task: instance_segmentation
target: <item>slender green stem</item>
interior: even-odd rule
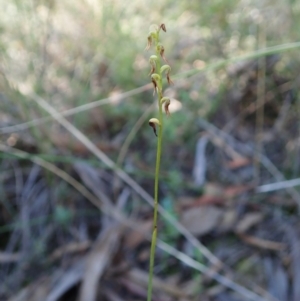
[[[162,90],[158,89],[158,96],[159,118],[160,125],[158,131],[158,141],[157,145],[156,164],[155,174],[154,195],[154,204],[153,227],[153,231],[151,243],[150,259],[149,268],[149,275],[148,286],[147,301],[152,301],[152,290],[153,292],[152,286],[154,266],[155,253],[157,237],[158,228],[158,207],[159,203],[158,199],[159,179],[160,167],[162,147],[163,120],[163,111],[161,102],[162,96]],[[159,70],[160,79],[158,86],[162,88],[162,75],[160,71],[160,63],[158,60],[157,65],[157,70]],[[161,56],[157,47],[159,39],[157,36],[156,45],[156,53],[157,57]]]

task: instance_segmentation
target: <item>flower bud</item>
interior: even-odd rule
[[[166,72],[166,74],[167,80],[169,85],[174,83],[172,81],[170,78],[170,74],[171,68],[169,65],[163,65],[160,69],[160,73]]]
[[[160,72],[162,73],[166,71],[166,72],[170,72],[171,71],[171,67],[168,65],[163,65],[162,67],[161,65]]]
[[[151,35],[148,35],[147,40],[147,45],[145,49],[145,50],[149,50],[152,44],[152,39]]]
[[[154,86],[154,92],[158,90],[161,90],[160,82],[161,78],[159,74],[155,73],[154,72],[151,76],[151,79]]]
[[[163,97],[161,100],[161,104],[164,104],[164,109],[167,116],[170,116],[169,106],[170,104],[170,98],[166,97]]]
[[[157,82],[159,82],[161,78],[159,74],[155,73],[154,72],[151,76],[151,78]]]
[[[152,44],[152,41],[157,39],[157,31],[152,30],[152,31],[149,32],[147,39],[147,45],[145,49],[148,50],[149,50]]]
[[[165,59],[164,52],[165,50],[163,45],[159,43],[157,46],[157,50],[162,58],[167,64],[168,62],[166,58]]]
[[[151,65],[151,69],[149,75],[153,74],[156,70],[156,64],[158,59],[156,55],[151,55],[149,59],[150,65]]]
[[[156,118],[152,118],[149,120],[149,124],[153,129],[154,133],[157,137],[156,126],[156,125],[160,126],[161,125],[158,119]]]

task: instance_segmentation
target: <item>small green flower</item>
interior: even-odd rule
[[[161,104],[164,104],[164,109],[167,116],[170,116],[169,106],[171,102],[170,100],[171,99],[167,97],[163,97],[161,100]]]
[[[163,65],[160,69],[160,73],[163,74],[161,73],[166,72],[166,74],[167,80],[169,85],[173,84],[172,80],[170,79],[170,75],[171,67],[168,65]]]
[[[158,59],[159,58],[155,55],[151,55],[149,59],[149,61],[151,68],[149,75],[151,75],[156,71],[156,67]]]
[[[164,46],[160,43],[158,43],[156,47],[157,49],[157,50],[162,58],[167,64],[168,62],[164,55],[165,50]]]
[[[149,125],[152,127],[155,134],[157,137],[156,126],[156,125],[161,126],[161,124],[157,118],[151,118],[149,121]]]
[[[155,73],[154,72],[151,76],[151,79],[154,86],[154,94],[157,90],[157,92],[161,93],[162,89],[161,82],[161,76],[159,74]]]

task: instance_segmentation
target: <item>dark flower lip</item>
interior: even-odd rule
[[[163,22],[160,26],[160,27],[165,33],[167,31],[166,28],[165,24]]]
[[[147,45],[145,49],[145,50],[149,50],[152,44],[152,38],[150,34],[147,39]]]
[[[159,125],[160,127],[160,123],[158,119],[156,118],[152,118],[149,120],[149,124],[153,129],[154,133],[157,137],[156,125]]]

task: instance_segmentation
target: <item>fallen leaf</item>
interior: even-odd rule
[[[217,197],[223,196],[224,192],[224,187],[217,183],[209,182],[205,184],[204,191],[205,189],[205,194],[211,196],[219,196]]]
[[[254,187],[250,185],[236,185],[234,186],[230,186],[225,188],[224,193],[224,195],[228,198],[232,198],[250,190]]]
[[[244,157],[238,157],[226,163],[226,167],[228,167],[228,168],[233,170],[236,169],[249,165],[251,162],[252,161],[248,158]]]
[[[191,208],[183,211],[180,218],[182,223],[192,234],[197,235],[202,235],[207,233],[215,229],[218,225],[223,211],[215,206],[208,205],[206,206],[202,206],[195,208]]]
[[[226,211],[225,209],[222,215],[222,220],[221,220],[219,225],[218,226],[218,231],[222,233],[227,232],[233,229],[236,224],[238,217],[238,215],[237,210],[233,209],[227,209]]]
[[[188,197],[180,198],[179,203],[180,203],[179,208],[181,210],[185,210],[185,209],[197,207],[207,205],[222,205],[227,200],[223,198],[216,196],[204,195],[198,198],[190,198]]]
[[[243,234],[239,234],[239,237],[245,242],[249,244],[257,247],[263,249],[278,251],[282,250],[286,248],[286,245],[282,243],[272,241],[263,239],[256,237],[248,235]]]
[[[238,223],[235,229],[236,232],[239,233],[244,233],[249,229],[263,220],[264,215],[262,213],[258,212],[254,213],[247,213]]]
[[[134,249],[142,242],[146,240],[144,233],[148,233],[150,235],[151,233],[153,220],[149,220],[147,221],[142,221],[138,222],[136,226],[140,231],[137,231],[133,229],[129,229],[127,234],[124,237],[124,242],[126,247],[130,249]]]

